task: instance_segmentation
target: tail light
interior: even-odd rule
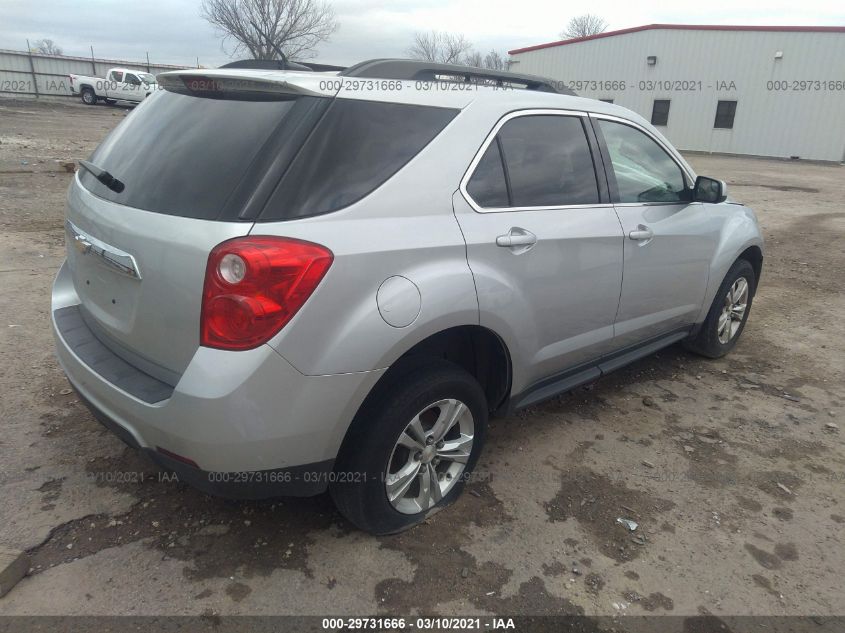
[[[267,341],[284,327],[312,294],[333,262],[333,253],[325,247],[312,243],[289,238],[266,236],[238,238],[221,243],[209,254],[204,283],[201,316],[201,346],[232,350],[251,349]]]

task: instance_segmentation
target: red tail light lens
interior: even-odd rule
[[[289,238],[265,236],[235,238],[220,244],[209,255],[205,277],[201,316],[201,345],[220,349],[235,350],[251,349],[266,342],[286,325],[311,295],[327,272],[333,260],[333,253],[323,246]]]

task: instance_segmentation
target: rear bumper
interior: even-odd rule
[[[132,434],[119,424],[106,415],[77,391],[77,395],[101,424],[129,446],[144,453],[155,463],[177,474],[178,479],[205,493],[221,497],[235,499],[263,499],[278,496],[311,496],[323,492],[332,476],[334,460],[286,468],[256,471],[234,472],[235,473],[207,471],[187,464],[159,451],[139,445]]]
[[[121,360],[86,354],[72,339],[92,335],[90,330],[70,335],[57,324],[57,311],[79,303],[65,264],[60,271],[53,288],[52,324],[59,360],[68,378],[97,418],[129,444],[147,452],[157,462],[176,471],[183,480],[207,492],[241,498],[315,494],[325,490],[333,462],[351,420],[384,370],[325,376],[304,376],[267,345],[243,352],[229,352],[200,347],[170,394],[159,401],[147,402],[129,387],[143,381],[144,373]],[[120,371],[115,375],[102,371],[101,365],[119,365]],[[167,455],[180,455],[196,464],[196,468]],[[98,350],[98,354],[112,354],[107,348]],[[140,375],[127,376],[130,371]]]

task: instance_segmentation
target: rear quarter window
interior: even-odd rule
[[[333,102],[283,177],[261,217],[261,221],[284,220],[326,214],[357,202],[384,183],[434,139],[457,114],[458,110],[415,105],[340,99]]]

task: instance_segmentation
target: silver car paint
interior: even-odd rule
[[[273,469],[323,461],[335,458],[350,420],[383,373],[379,371],[312,377],[302,375],[266,344],[249,351],[233,352],[198,347],[169,399],[152,405],[141,401],[103,379],[76,356],[58,332],[54,321],[53,328],[60,363],[74,387],[99,409],[130,432],[141,446],[153,449],[160,446],[194,460],[203,470],[229,472]],[[62,267],[54,285],[52,311],[80,303],[67,262]]]
[[[67,249],[67,260],[82,307],[89,319],[109,340],[114,351],[152,375],[172,385],[185,370],[199,346],[199,316],[206,263],[210,250],[220,242],[247,234],[251,225],[247,223],[224,223],[171,216],[119,205],[93,195],[82,186],[77,175],[70,186],[67,203],[67,219],[86,234],[135,256],[142,279],[132,279],[102,264],[97,258],[71,247]]]
[[[612,205],[556,210],[476,213],[459,192],[453,198],[455,212],[467,242],[467,255],[477,286],[481,325],[495,332],[505,341],[513,361],[513,391],[517,393],[539,379],[601,355],[609,350],[622,279],[622,233]],[[511,248],[496,246],[496,236],[507,234],[515,226],[535,233],[539,241],[529,251],[517,253]]]
[[[616,321],[614,348],[622,348],[689,324],[695,320],[703,300],[709,274],[709,264],[716,247],[717,229],[705,205],[699,203],[683,204],[619,205],[615,207],[626,236],[644,226],[654,234],[650,240],[642,241],[628,238],[624,240],[624,279]]]
[[[762,250],[765,246],[756,216],[752,210],[740,204],[726,202],[719,204],[707,205],[707,212],[717,236],[717,244],[714,250],[712,259],[709,263],[709,275],[706,293],[697,316],[693,321],[700,324],[706,317],[717,291],[729,269],[741,254],[753,246]]]
[[[367,91],[342,88],[340,96],[464,108],[460,115],[418,156],[363,201],[326,216],[276,223],[222,223],[175,217],[127,208],[96,198],[74,180],[68,195],[68,218],[85,233],[135,256],[144,280],[127,279],[71,250],[54,288],[53,308],[80,303],[113,350],[151,374],[177,384],[173,398],[150,406],[110,385],[84,365],[57,334],[60,361],[72,382],[84,395],[131,432],[143,446],[161,446],[193,458],[206,470],[259,470],[333,459],[357,408],[387,368],[416,343],[451,326],[482,324],[504,339],[514,362],[512,392],[518,392],[539,378],[677,324],[689,326],[702,320],[727,269],[747,246],[763,244],[752,212],[736,204],[688,205],[683,208],[614,209],[610,204],[578,209],[481,214],[458,191],[463,177],[497,120],[511,111],[545,108],[610,115],[631,120],[666,142],[643,118],[615,105],[553,94],[476,88],[472,91],[435,93],[404,85],[402,91]],[[198,347],[200,297],[208,253],[217,243],[246,233],[289,236],[324,244],[336,255],[332,268],[297,316],[267,344],[247,352],[227,352]],[[419,314],[408,326],[395,328],[381,317],[376,299],[379,286],[393,275],[409,279],[419,290]],[[495,238],[516,226],[529,229],[540,237],[535,248],[518,255],[495,245]],[[656,230],[654,239],[636,250],[624,231],[644,219]],[[690,167],[670,145],[668,151],[694,177]],[[694,254],[692,263],[683,261],[684,252]],[[308,92],[324,90],[309,83]]]
[[[464,238],[451,210],[451,191],[444,186],[456,161],[444,160],[442,153],[433,151],[440,136],[432,145],[384,185],[362,201],[336,213],[297,221],[255,224],[253,233],[293,236],[325,245],[335,254],[335,261],[323,281],[298,315],[269,343],[300,371],[308,375],[318,375],[386,368],[411,347],[428,336],[451,327],[478,323],[478,308],[472,275],[467,265]],[[384,321],[378,310],[375,296],[383,282],[391,276],[404,276],[418,287],[421,299],[420,313],[411,326],[397,329]]]

